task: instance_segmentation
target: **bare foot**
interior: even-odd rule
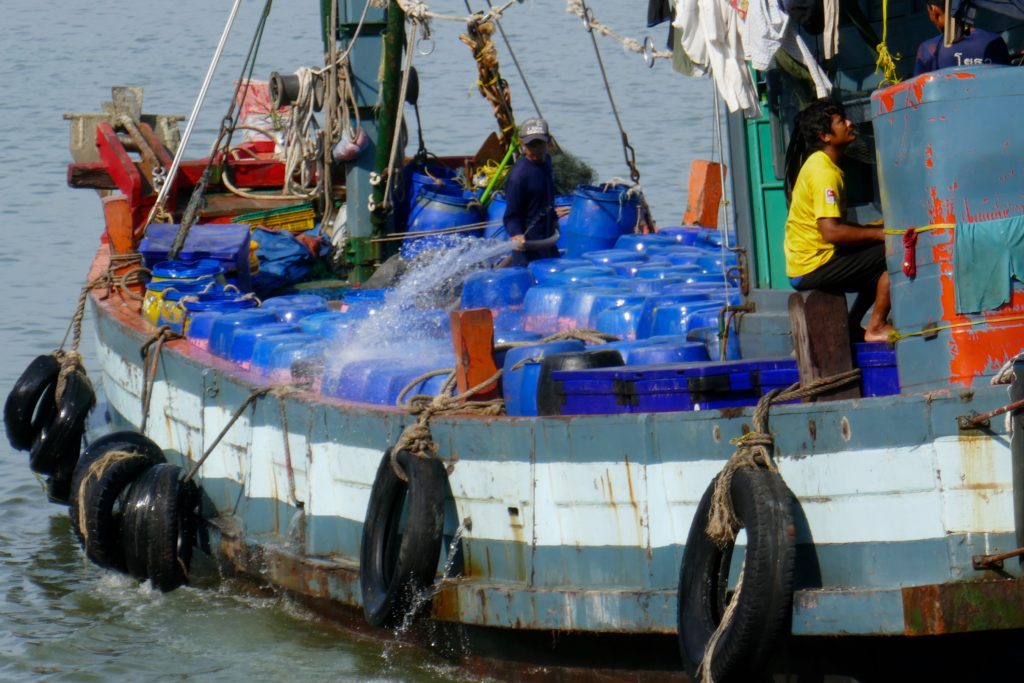
[[[865,328],[864,338],[865,342],[888,342],[894,327],[890,324],[887,323],[877,328]]]

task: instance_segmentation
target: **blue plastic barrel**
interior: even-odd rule
[[[537,387],[541,366],[541,361],[545,356],[560,353],[582,351],[586,348],[580,340],[566,340],[531,346],[510,349],[505,356],[503,366],[504,371],[502,384],[507,414],[514,416],[530,416],[537,415]]]
[[[326,349],[325,341],[314,337],[314,341],[300,340],[289,341],[275,346],[266,366],[258,366],[257,369],[273,383],[287,383],[293,380],[291,369],[296,362],[316,359],[322,362]]]
[[[705,229],[699,226],[667,226],[658,228],[658,234],[670,236],[674,238],[677,243],[684,245],[692,245],[696,243],[702,233]]]
[[[574,199],[574,195],[557,195],[554,203],[556,210],[560,208],[567,207],[570,209],[569,213],[558,218],[558,227],[560,235],[556,245],[560,252],[565,252],[567,239],[567,226],[571,216],[571,209]]]
[[[549,258],[547,259],[540,259],[531,262],[526,266],[536,284],[546,284],[551,276],[568,268],[594,265],[591,261],[581,258]]]
[[[646,253],[650,247],[663,246],[668,246],[677,244],[676,240],[671,236],[654,233],[655,234],[625,234],[619,237],[615,245],[616,249],[626,250],[638,253]]]
[[[536,342],[543,338],[544,334],[522,330],[518,331],[500,331],[496,330],[494,336],[494,341],[495,347],[502,344],[522,342]],[[494,361],[497,367],[503,367],[504,360],[509,349],[503,349],[499,350],[496,348],[493,353]]]
[[[641,279],[663,279],[675,277],[683,277],[702,273],[700,266],[694,265],[651,265],[637,269],[635,277]]]
[[[295,333],[299,332],[299,328],[291,324],[283,322],[276,322],[236,329],[232,337],[230,347],[227,354],[227,358],[247,368],[251,360],[255,345],[258,339],[268,336]]]
[[[461,298],[461,309],[486,308],[495,308],[519,305],[523,303],[527,290],[533,285],[533,279],[526,267],[511,267],[492,270],[483,270],[472,273],[464,280]]]
[[[718,332],[717,325],[713,327],[699,328],[694,328],[687,333],[687,338],[691,340],[701,341],[705,344],[710,358],[714,361],[720,360],[721,341]],[[727,339],[725,360],[739,360],[741,357],[740,352],[739,339],[736,334],[730,333]]]
[[[579,186],[574,194],[569,219],[565,227],[565,243],[566,255],[572,257],[581,255],[586,252],[613,248],[621,235],[633,232],[638,222],[639,209],[636,197],[628,196],[626,186],[616,185],[605,188],[594,186]]]
[[[213,353],[223,358],[227,358],[235,331],[241,328],[246,328],[278,321],[273,312],[259,309],[249,310],[223,314],[213,321],[210,332],[208,350]]]
[[[296,328],[289,332],[267,335],[256,338],[252,349],[249,367],[263,375],[267,375],[271,369],[273,357],[277,348],[286,344],[307,345],[324,341],[316,336],[302,333]]]
[[[685,335],[688,330],[689,317],[698,311],[719,311],[722,306],[721,302],[695,302],[658,306],[653,309],[649,336],[670,335]]]
[[[714,254],[709,254],[702,256],[697,260],[697,264],[702,268],[705,273],[721,273],[728,267],[735,267],[738,263],[738,258],[736,254],[732,252],[727,252],[723,254],[721,252]]]
[[[579,328],[588,328],[593,307],[596,301],[601,297],[616,296],[624,293],[614,288],[607,288],[586,286],[568,290],[559,307],[558,320],[558,329],[564,331]]]
[[[299,327],[303,333],[316,335],[320,335],[323,325],[332,320],[345,319],[349,316],[341,311],[325,311],[306,316],[298,322]]]
[[[685,362],[702,362],[710,360],[705,343],[697,341],[688,341],[680,337],[677,341],[671,342],[648,340],[654,342],[634,349],[630,354],[628,364],[635,365],[650,365]]]
[[[643,261],[647,261],[647,256],[630,250],[614,249],[585,252],[581,257],[600,265],[606,265],[614,268],[617,264],[624,262],[631,262],[639,260]]]
[[[601,265],[592,264],[585,266],[577,266],[565,269],[555,273],[551,273],[547,278],[545,284],[564,284],[581,283],[591,278],[598,277],[611,276],[615,275],[614,269],[610,267]]]
[[[635,277],[639,269],[650,266],[646,259],[644,260],[636,260],[619,262],[612,265],[617,275],[627,277]]]
[[[642,304],[623,304],[605,309],[597,315],[595,328],[599,331],[608,334],[614,335],[624,340],[631,340],[636,339],[637,327]]]
[[[638,294],[630,292],[614,292],[610,293],[600,294],[594,298],[589,311],[589,315],[585,323],[581,323],[580,327],[585,327],[593,329],[597,329],[600,315],[608,310],[622,306],[635,305],[641,305],[646,299],[646,295]]]
[[[456,192],[451,189],[436,189],[422,188],[419,193],[410,212],[407,229],[407,233],[441,230],[479,224],[484,221],[485,215],[475,198],[468,198],[460,191]],[[447,243],[446,236],[430,236],[421,238],[410,237],[404,241],[400,250],[404,258],[413,258],[424,250],[442,247]],[[480,236],[482,232],[482,227],[458,234]]]
[[[516,306],[512,307],[504,307],[493,309],[493,324],[496,331],[505,331],[512,332],[523,331],[526,315],[524,306]]]
[[[275,297],[264,300],[261,308],[273,311],[281,322],[295,323],[307,316],[319,313],[327,312],[327,301],[324,297],[317,295],[305,295],[301,294]]]
[[[647,297],[641,308],[637,330],[637,338],[642,339],[651,336],[654,319],[654,309],[660,306],[666,306],[678,304],[711,303],[708,294],[701,292],[693,292],[691,293],[663,294],[657,294]]]
[[[486,218],[487,224],[484,228],[483,235],[486,238],[502,240],[508,240],[508,235],[504,223],[504,216],[507,206],[507,202],[504,193],[494,193],[486,206]]]

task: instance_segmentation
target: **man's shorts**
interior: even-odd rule
[[[813,289],[852,292],[874,291],[880,277],[886,271],[885,246],[882,242],[868,246],[837,248],[831,260],[816,270],[799,278],[794,278],[790,281],[799,292]]]

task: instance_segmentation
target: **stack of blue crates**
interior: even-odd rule
[[[761,396],[774,389],[785,389],[798,381],[798,371],[794,358],[706,363],[682,363],[555,372],[552,376],[563,415],[639,413],[705,410],[756,405]]]

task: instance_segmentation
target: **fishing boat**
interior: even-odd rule
[[[322,3],[325,65],[270,78],[266,89],[251,81],[252,49],[211,156],[187,162],[182,155],[217,59],[182,135],[176,116],[143,114],[140,88],[117,88],[104,113],[73,116],[69,184],[103,193],[104,240],[92,263],[70,347],[35,360],[9,397],[4,414],[12,444],[32,451],[32,467],[50,476],[50,498],[70,503],[74,527],[90,560],[170,590],[187,581],[193,541],[228,570],[274,586],[321,611],[409,635],[423,622],[460,636],[472,652],[530,662],[685,672],[704,681],[743,680],[793,669],[786,654],[806,643],[835,643],[880,636],[901,641],[1024,630],[1024,443],[1021,438],[1023,287],[1014,268],[1024,174],[1011,116],[1024,96],[1024,79],[1016,68],[981,64],[911,76],[911,55],[932,30],[922,9],[871,2],[825,9],[824,29],[786,17],[763,37],[749,26],[778,10],[715,4],[723,21],[702,31],[747,53],[700,55],[693,28],[703,3],[675,3],[674,53],[622,38],[583,2],[568,3],[595,40],[618,39],[652,64],[673,59],[681,70],[712,73],[725,104],[718,161],[694,167],[691,225],[658,228],[633,180],[578,189],[562,232],[565,258],[492,269],[509,251],[494,196],[519,143],[492,42],[511,1],[463,18],[484,94],[494,104],[498,130],[473,158],[405,156],[402,140],[404,106],[415,101],[414,57],[432,22],[455,16],[410,0]],[[850,214],[861,223],[884,219],[895,332],[889,344],[851,345],[845,297],[829,292],[794,293],[785,275],[783,155],[799,106],[824,94],[842,101],[862,132],[862,148],[845,162]],[[95,401],[76,352],[85,308],[94,316],[109,434],[80,447],[85,420]],[[1021,47],[1016,4],[987,0],[946,6],[951,35],[965,22],[1002,29],[1012,49]],[[401,280],[394,264],[411,262],[437,286],[443,303],[418,301],[424,281]],[[855,658],[829,663],[854,677],[870,663]],[[307,264],[328,250],[333,268],[318,277]]]

